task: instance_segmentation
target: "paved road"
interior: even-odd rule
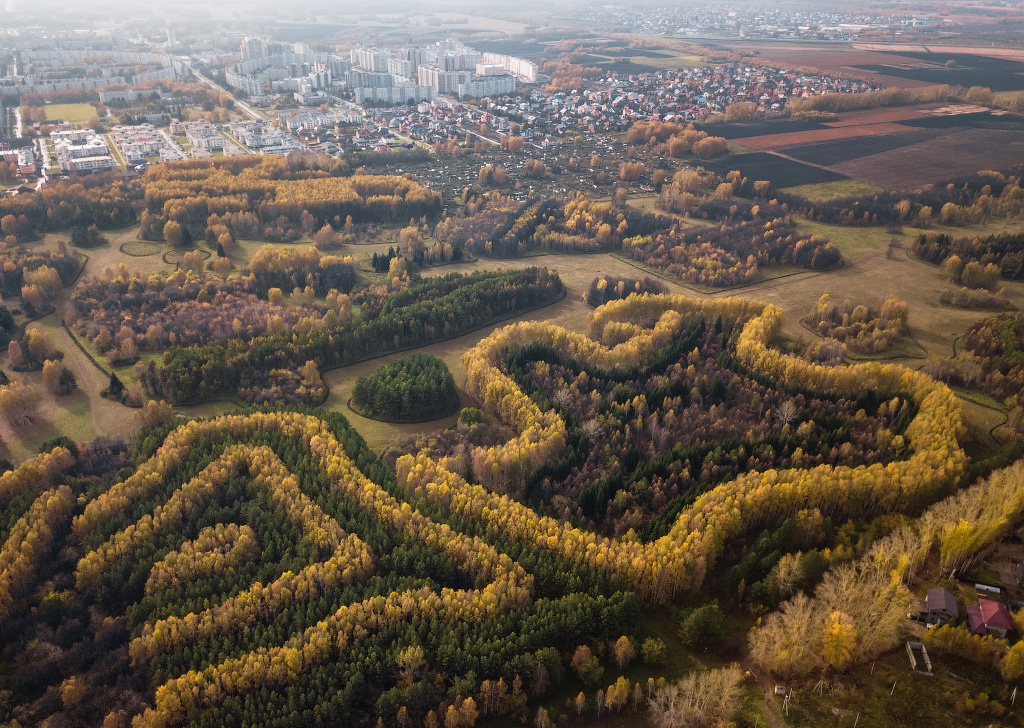
[[[209,85],[213,88],[225,94],[232,99],[238,109],[254,120],[259,121],[266,121],[266,118],[260,115],[256,112],[247,104],[243,102],[236,97],[229,91],[210,79],[206,77],[197,71],[193,71],[198,78],[203,82]]]

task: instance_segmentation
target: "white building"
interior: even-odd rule
[[[73,132],[85,131],[88,135],[83,138],[81,135],[70,132],[56,132],[51,135],[56,153],[57,160],[61,170],[65,172],[76,172],[98,170],[115,169],[117,166],[104,139],[91,130],[73,130]]]
[[[456,93],[460,84],[469,83],[472,79],[472,73],[467,70],[443,70],[437,66],[421,66],[418,71],[419,86],[432,86],[439,94]]]
[[[501,65],[509,73],[516,76],[520,80],[525,83],[536,83],[538,79],[538,65],[528,60],[508,55],[492,53],[483,53],[483,63]]]
[[[409,102],[418,103],[432,100],[436,95],[436,90],[431,86],[417,85],[410,80],[387,88],[355,88],[354,93],[356,103],[362,104],[368,102],[394,104],[405,104]]]
[[[469,82],[458,84],[458,94],[463,97],[472,97],[477,98],[491,96],[506,95],[515,91],[517,83],[516,77],[511,75],[502,75],[498,76],[479,76]]]

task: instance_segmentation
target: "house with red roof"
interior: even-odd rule
[[[972,633],[980,635],[992,634],[1000,638],[1005,638],[1007,634],[1014,629],[1012,617],[1005,604],[981,597],[978,605],[970,605],[966,608],[969,627]]]

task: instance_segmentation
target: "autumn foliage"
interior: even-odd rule
[[[268,713],[309,717],[310,726],[408,720],[410,724],[468,726],[481,717],[524,714],[525,705],[561,680],[570,654],[574,670],[600,689],[595,706],[603,713],[637,709],[645,692],[628,678],[604,679],[591,646],[609,645],[608,660],[624,670],[635,657],[640,601],[659,604],[684,591],[698,591],[732,544],[789,518],[872,518],[922,505],[961,475],[966,460],[956,441],[963,428],[957,401],[947,388],[921,373],[886,363],[824,368],[771,347],[782,314],[770,305],[734,298],[704,300],[634,293],[593,311],[589,336],[535,321],[498,328],[465,355],[466,387],[504,437],[440,457],[427,449],[397,459],[396,473],[385,469],[339,415],[258,409],[175,425],[156,415],[141,432],[131,460],[115,461],[117,476],[90,476],[91,460],[59,447],[0,477],[0,499],[5,515],[0,607],[23,628],[47,630],[45,620],[84,614],[76,629],[92,638],[118,691],[40,651],[63,712],[106,714],[109,725],[259,724]],[[754,408],[754,394],[764,402],[750,468],[733,469],[739,448],[725,447],[677,477],[697,487],[671,511],[663,500],[637,500],[617,511],[617,493],[587,513],[549,510],[547,489],[572,482],[573,451],[600,450],[593,462],[609,472],[627,451],[617,431],[647,460],[659,438],[686,434],[672,411],[694,418],[694,437],[727,442],[731,402]],[[890,640],[886,619],[865,630],[879,592],[891,606],[907,596],[888,568],[855,564],[821,584],[839,596],[787,608],[811,627],[792,638],[820,664],[842,669]],[[942,541],[943,563],[962,565],[1015,518],[1010,477],[955,502],[953,512],[985,526],[977,532],[945,527],[952,515],[937,511],[930,534]],[[505,297],[553,291],[556,283],[537,270],[515,277],[443,278],[428,288],[411,287],[362,303],[383,317],[475,285],[488,306],[494,281]],[[36,575],[48,554],[59,551],[58,576],[44,585]],[[851,431],[846,442],[815,435],[816,419]],[[727,670],[701,679],[733,693],[736,676]],[[801,454],[788,447],[786,432],[801,428],[810,447]],[[669,709],[693,681],[662,693]],[[907,552],[879,544],[877,563]],[[654,475],[667,482],[667,470],[651,469],[647,493],[658,493]],[[707,718],[729,720],[730,705],[706,710]],[[27,610],[29,593],[41,595],[40,609]],[[873,590],[875,571],[886,576],[884,591]],[[127,279],[129,296],[146,288]],[[146,675],[147,685],[128,681],[128,675]],[[643,536],[637,529],[662,518]]]

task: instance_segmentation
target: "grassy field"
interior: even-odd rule
[[[610,55],[598,52],[594,52],[590,54],[598,62],[613,68],[624,67],[628,64],[635,64],[646,69],[665,70],[676,70],[684,68],[693,68],[705,65],[698,56],[667,49],[659,49],[652,51],[651,55],[629,55],[628,48],[621,53]],[[621,60],[625,60],[626,64],[622,64]]]
[[[956,701],[969,692],[975,698],[981,691],[1004,705],[1009,705],[1009,687],[997,680],[997,674],[991,669],[930,652],[934,676],[920,676],[911,670],[906,652],[901,649],[885,655],[874,663],[858,667],[834,680],[815,693],[811,684],[795,692],[790,703],[788,723],[795,728],[817,728],[821,726],[853,726],[856,721],[858,728],[908,728],[933,725],[986,726],[1021,726],[1021,711],[1010,710],[1001,717],[955,710]]]
[[[56,120],[66,121],[72,123],[85,123],[97,116],[96,108],[89,104],[85,103],[70,103],[68,104],[49,104],[45,106],[47,120],[51,121]]]
[[[43,386],[40,372],[12,372],[12,377],[34,387],[41,396],[38,412],[29,425],[15,428],[5,421],[0,421],[0,456],[16,462],[32,456],[43,442],[59,435],[66,435],[79,442],[89,441],[101,435],[116,437],[131,437],[138,427],[133,411],[101,397],[99,393],[108,383],[108,378],[92,365],[59,324],[55,313],[29,325],[49,332],[57,348],[64,353],[63,363],[76,375],[78,388],[70,394],[62,396],[51,395]]]
[[[127,170],[127,162],[112,135],[106,134],[104,137],[111,154],[116,162],[122,170]]]
[[[729,140],[727,144],[728,153],[731,155],[739,155],[751,153],[752,149],[744,145],[740,142],[732,140]]]
[[[809,200],[829,199],[835,197],[841,197],[870,195],[882,192],[882,188],[872,184],[853,179],[785,188],[781,191],[799,195]]]

